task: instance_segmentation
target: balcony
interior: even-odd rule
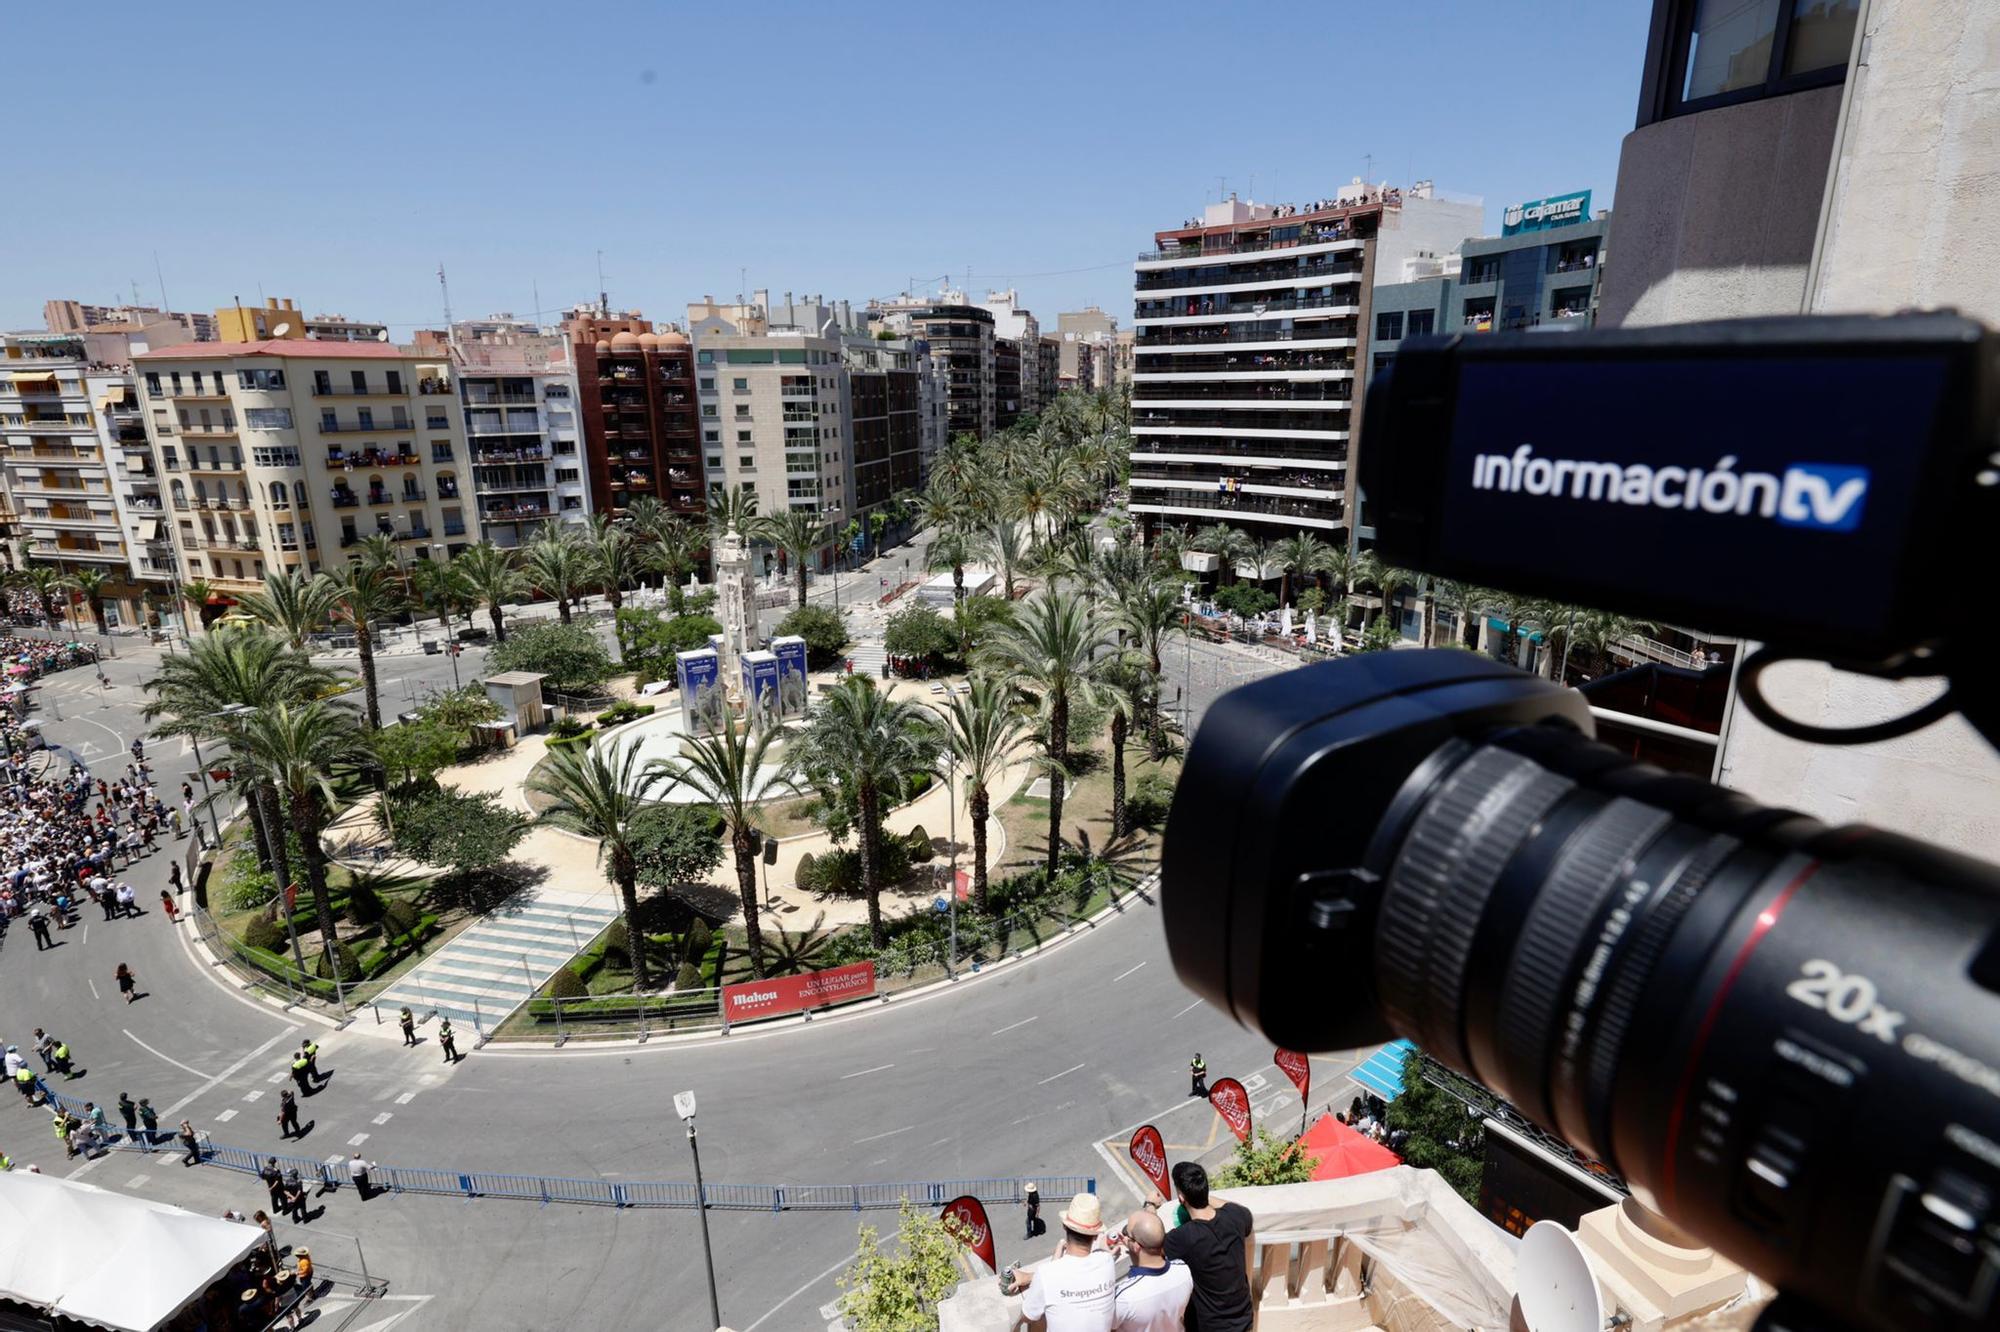
[[[1302,226],[1298,234],[1282,239],[1272,239],[1269,235],[1231,239],[1198,237],[1187,247],[1166,248],[1137,254],[1137,263],[1152,263],[1254,253],[1349,241],[1359,244],[1346,222],[1321,225]],[[1284,230],[1296,223],[1286,220]]]
[[[462,521],[453,521],[447,520],[443,526],[443,533],[448,537],[465,535],[466,527]]]
[[[95,429],[88,421],[72,422],[64,418],[27,418],[18,423],[10,423],[3,427],[5,431],[38,434],[63,434],[90,433]]]
[[[1244,493],[1225,495],[1210,492],[1161,490],[1133,493],[1128,509],[1134,513],[1180,514],[1199,518],[1226,519],[1320,529],[1337,529],[1343,526],[1342,507],[1338,502],[1325,503]]]
[[[516,423],[467,421],[466,434],[475,439],[485,437],[519,435],[540,436],[543,432],[538,422]]]
[[[314,384],[311,392],[313,397],[407,397],[411,391],[405,386],[391,387],[385,383],[381,385],[366,385],[362,387]]]
[[[427,497],[425,491],[419,488],[405,486],[402,490],[399,497],[401,501],[412,503],[423,503]]]
[[[1303,327],[1288,327],[1276,322],[1270,327],[1238,323],[1164,327],[1140,332],[1134,350],[1141,354],[1157,348],[1192,346],[1280,344],[1295,342],[1311,342],[1334,346],[1353,346],[1357,330],[1352,317],[1335,317]]]
[[[549,455],[546,448],[539,446],[530,447],[498,448],[480,447],[475,450],[473,461],[475,467],[524,462],[546,461]]]
[[[1180,381],[1154,384],[1150,381],[1134,381],[1133,411],[1229,402],[1259,404],[1268,409],[1283,409],[1293,404],[1352,404],[1352,383],[1346,379],[1322,382],[1206,383]]]
[[[244,471],[244,464],[240,458],[231,460],[199,458],[191,453],[186,461],[186,468],[191,471],[220,472],[230,472],[239,473]]]
[[[128,561],[122,546],[117,543],[93,545],[67,545],[42,539],[30,538],[27,544],[29,554],[45,560],[96,563],[114,563],[122,565]]]
[[[429,540],[433,534],[429,528],[422,526],[413,526],[405,532],[395,534],[397,540]]]
[[[237,437],[240,430],[234,422],[214,423],[195,422],[181,424],[180,431],[183,435],[194,437]]]
[[[1181,320],[1255,318],[1299,312],[1321,311],[1330,313],[1351,314],[1358,310],[1359,295],[1358,284],[1344,284],[1351,289],[1284,297],[1217,299],[1207,297],[1168,301],[1140,301],[1135,305],[1134,325]]]
[[[1327,378],[1353,374],[1353,357],[1338,350],[1229,354],[1186,354],[1152,359],[1134,372],[1134,389],[1159,381]]]
[[[1146,439],[1135,444],[1129,456],[1134,468],[1149,464],[1201,464],[1234,468],[1292,463],[1336,470],[1346,465],[1347,451],[1344,443],[1302,445],[1275,440],[1235,443],[1228,440],[1203,438],[1183,444]]]
[[[1360,281],[1361,267],[1359,256],[1315,256],[1306,260],[1292,259],[1273,263],[1182,267],[1139,272],[1134,283],[1138,295],[1184,290],[1211,292],[1264,285],[1276,287],[1307,282],[1328,283]]]
[[[1231,493],[1261,496],[1282,496],[1309,501],[1339,503],[1344,499],[1345,477],[1343,472],[1306,469],[1260,468],[1248,471],[1240,464],[1227,470],[1226,478],[1237,487]],[[1133,496],[1143,498],[1141,491],[1154,497],[1184,493],[1215,494],[1225,477],[1213,466],[1149,465],[1132,470],[1131,481]]]
[[[355,420],[346,422],[322,420],[317,424],[321,434],[412,432],[417,428],[411,421],[376,422]]]
[[[413,451],[393,452],[371,448],[352,452],[341,450],[329,450],[326,461],[329,468],[351,468],[357,466],[375,467],[386,466],[413,466],[419,464],[419,456]]]
[[[1251,410],[1195,409],[1145,410],[1135,402],[1131,422],[1134,433],[1165,434],[1202,432],[1276,438],[1292,436],[1345,438],[1349,430],[1349,414],[1344,403],[1337,409],[1288,411],[1281,413]]]
[[[330,496],[332,507],[341,508],[356,507],[359,503],[359,496],[353,492],[335,489],[331,492]]]
[[[60,526],[90,527],[117,526],[118,515],[113,511],[95,512],[88,510],[57,509],[28,506],[23,515],[24,520],[33,523]]]
[[[545,506],[514,505],[493,507],[482,510],[480,514],[482,521],[489,522],[506,523],[550,517],[552,511]]]
[[[477,406],[503,404],[518,404],[533,405],[538,401],[533,391],[505,391],[499,392],[472,387],[466,387],[463,401],[469,406]]]
[[[457,485],[449,482],[440,481],[437,488],[437,492],[440,499],[454,499],[459,498],[459,489]]]
[[[370,506],[380,506],[392,504],[397,502],[395,495],[387,490],[370,490],[366,496],[366,503]]]

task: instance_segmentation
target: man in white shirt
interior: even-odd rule
[[[1166,1229],[1158,1213],[1146,1207],[1129,1216],[1123,1235],[1124,1247],[1131,1263],[1128,1273],[1118,1283],[1114,1295],[1113,1332],[1181,1332],[1185,1310],[1193,1290],[1193,1277],[1185,1262],[1167,1259],[1163,1251]]]
[[[1078,1193],[1060,1218],[1065,1238],[1055,1257],[1031,1270],[1016,1271],[1012,1292],[1023,1293],[1022,1316],[1029,1321],[1045,1319],[1046,1332],[1111,1332],[1116,1268],[1112,1253],[1096,1246],[1103,1229],[1100,1202],[1094,1194]]]

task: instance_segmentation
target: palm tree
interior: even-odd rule
[[[333,911],[326,880],[326,854],[321,840],[328,814],[337,802],[332,779],[337,770],[362,764],[372,757],[368,742],[349,706],[317,700],[299,703],[272,701],[243,718],[239,736],[234,741],[281,794],[292,830],[297,836],[306,865],[306,875],[326,954],[329,975],[338,976],[337,939]]]
[[[461,552],[452,562],[461,575],[472,598],[486,603],[496,642],[504,643],[506,639],[502,608],[503,603],[524,594],[527,582],[516,566],[512,552],[498,547],[487,541],[482,541]]]
[[[643,542],[652,542],[659,528],[672,519],[672,515],[656,497],[642,494],[630,497],[618,519],[619,523]]]
[[[943,528],[937,530],[926,549],[926,569],[931,572],[952,572],[955,601],[962,601],[965,595],[964,581],[964,565],[975,556],[976,548],[975,539],[966,532],[955,528]]]
[[[1301,533],[1276,542],[1272,552],[1273,561],[1282,572],[1279,602],[1281,606],[1292,605],[1293,581],[1295,576],[1316,578],[1327,569],[1329,550],[1327,543],[1310,533]]]
[[[1100,701],[1110,712],[1109,746],[1112,766],[1112,787],[1110,840],[1116,841],[1128,832],[1125,816],[1126,784],[1125,746],[1131,726],[1143,722],[1146,716],[1145,698],[1148,679],[1141,664],[1128,654],[1106,658],[1098,686]]]
[[[572,603],[584,596],[592,580],[594,563],[587,549],[567,532],[552,528],[546,528],[524,547],[524,575],[537,590],[555,600],[560,623],[572,623]]]
[[[402,590],[393,570],[371,559],[357,558],[326,575],[336,595],[332,618],[353,630],[364,688],[366,718],[370,729],[380,729],[379,691],[374,656],[374,630],[379,621],[400,609],[403,601]]]
[[[641,744],[634,739],[613,747],[598,745],[550,746],[547,764],[529,781],[529,789],[552,800],[540,817],[545,821],[556,821],[596,842],[619,892],[626,925],[635,992],[650,989],[644,933],[638,914],[636,854],[631,831],[632,820],[646,804],[647,797],[667,776],[653,763],[641,768]]]
[[[1509,592],[1489,589],[1480,594],[1478,611],[1507,625],[1502,642],[1502,659],[1511,664],[1518,664],[1520,642],[1524,630],[1530,626],[1539,627],[1545,623],[1548,607],[1545,601]]]
[[[239,609],[256,621],[270,628],[294,651],[304,651],[311,634],[325,625],[332,616],[337,595],[334,585],[324,577],[309,575],[300,568],[290,567],[266,572],[263,591],[242,594],[238,599]]]
[[[55,595],[64,585],[64,575],[54,567],[31,563],[12,575],[11,582],[35,594],[46,625],[53,627],[58,619],[55,609]]]
[[[669,516],[651,532],[652,547],[648,553],[650,561],[664,576],[671,610],[677,617],[685,608],[685,576],[695,568],[701,552],[707,547],[708,539],[702,529],[682,518]]]
[[[758,496],[740,485],[711,489],[708,499],[708,517],[711,528],[718,534],[732,528],[747,539],[758,513]]]
[[[105,593],[111,581],[108,575],[102,571],[90,569],[81,569],[64,575],[60,585],[67,591],[74,591],[83,597],[94,621],[97,632],[101,635],[109,633],[104,605]]]
[[[797,605],[802,608],[807,604],[809,560],[829,539],[825,521],[817,512],[803,509],[787,509],[756,520],[754,535],[783,551],[790,562],[795,579]]]
[[[1013,623],[1000,626],[983,649],[984,665],[1037,696],[1046,731],[1043,743],[1050,782],[1050,820],[1046,867],[1051,882],[1057,872],[1061,846],[1061,818],[1068,759],[1068,730],[1071,705],[1095,703],[1102,656],[1112,647],[1108,629],[1084,597],[1053,589],[1047,595],[1027,604]]]
[[[608,603],[614,613],[621,608],[624,586],[636,582],[642,562],[638,541],[632,532],[613,524],[611,519],[603,515],[594,515],[580,543],[588,550],[596,572],[602,581]]]
[[[1622,640],[1638,636],[1656,628],[1655,624],[1592,608],[1564,606],[1549,616],[1545,634],[1558,683],[1567,684],[1572,650],[1582,653],[1580,672],[1589,677],[1599,676],[1609,668],[1612,648]],[[1559,638],[1563,643],[1560,665],[1553,663],[1554,645]]]
[[[188,580],[181,585],[181,598],[184,603],[194,608],[199,626],[205,629],[211,621],[210,601],[216,594],[215,586],[203,579],[196,578]]]
[[[891,698],[866,676],[847,676],[824,697],[803,744],[807,776],[822,789],[837,787],[850,801],[857,827],[863,889],[867,897],[871,938],[878,948],[888,942],[880,910],[881,821],[886,799],[900,794],[909,778],[928,769],[932,740],[923,710],[915,704]]]
[[[991,789],[1023,746],[1032,740],[1022,714],[1014,707],[1011,687],[982,673],[973,677],[968,692],[952,695],[940,713],[939,735],[955,769],[963,776],[972,831],[974,905],[981,914],[989,914],[987,869],[988,841],[986,824],[991,812]]]
[[[1476,609],[1476,601],[1482,590],[1462,582],[1438,579],[1433,580],[1427,606],[1426,624],[1423,639],[1424,647],[1436,646],[1436,616],[1440,607],[1453,615],[1452,644],[1462,645],[1464,641],[1464,617]]]
[[[438,618],[441,633],[450,638],[450,616],[474,597],[470,582],[456,562],[422,559],[413,564],[407,582],[411,598],[425,610]]]
[[[1201,529],[1190,538],[1190,543],[1195,549],[1214,554],[1219,557],[1218,585],[1235,583],[1237,565],[1253,553],[1254,543],[1243,531],[1223,523],[1215,523]]]
[[[1115,623],[1134,651],[1141,657],[1150,681],[1146,690],[1148,739],[1157,748],[1161,735],[1160,706],[1164,650],[1174,634],[1186,634],[1186,614],[1175,585],[1159,580],[1152,580],[1131,589],[1116,601]]]
[[[775,728],[761,730],[748,740],[727,725],[720,734],[703,736],[684,744],[680,760],[654,760],[664,779],[695,792],[722,820],[733,854],[745,925],[746,943],[754,975],[763,976],[764,948],[756,890],[756,848],[758,844],[758,808],[761,803],[794,790],[791,763],[769,764],[770,750],[780,734]]]

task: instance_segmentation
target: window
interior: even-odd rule
[[[433,430],[445,430],[449,428],[448,416],[441,412],[427,412],[425,428]]]
[[[178,395],[183,391],[182,386],[182,380],[179,372],[170,372],[171,390],[173,394]]]
[[[285,387],[284,372],[280,369],[254,369],[238,371],[239,387],[247,389],[268,390],[281,390]]]
[[[251,458],[254,465],[262,467],[297,467],[301,465],[299,452],[296,447],[286,446],[253,446],[251,450]],[[274,483],[274,488],[282,489],[282,483]]]
[[[571,511],[581,509],[581,496],[560,496],[560,508],[565,511]]]
[[[775,360],[775,352],[769,349],[731,349],[726,352],[728,364],[739,365],[773,364]]]
[[[1378,314],[1376,319],[1375,338],[1379,341],[1398,341],[1403,335],[1403,312],[1384,312]]]
[[[351,370],[350,375],[351,390],[357,394],[367,393],[367,384],[365,372],[361,370]]]
[[[738,456],[738,470],[755,470],[756,464],[755,455],[745,454]]]
[[[732,390],[735,392],[749,392],[749,380],[745,377],[734,377],[732,380]]]
[[[326,395],[331,393],[331,384],[329,372],[322,370],[313,371],[313,392],[318,395]]]
[[[145,376],[146,387],[149,396],[161,396],[162,390],[159,372],[148,372]]]
[[[719,415],[719,410],[717,405],[712,403],[703,403],[700,408],[703,419],[717,419]]]
[[[388,392],[392,394],[402,394],[404,390],[400,376],[400,372],[395,370],[388,370],[386,374]]]
[[[1500,264],[1497,256],[1472,261],[1465,269],[1463,280],[1468,285],[1498,281]]]
[[[1413,310],[1408,313],[1408,324],[1405,335],[1411,337],[1428,335],[1434,332],[1435,320],[1435,312],[1430,310]]]
[[[356,424],[357,428],[364,431],[372,428],[374,422],[371,407],[359,407],[356,412]]]
[[[697,365],[708,366],[714,365],[714,355],[712,351],[708,350],[697,351],[696,359]]]
[[[715,393],[716,380],[712,377],[702,377],[699,381],[699,391],[702,393]]]
[[[735,405],[735,411],[734,415],[736,420],[748,420],[751,416],[750,404],[739,403]]]
[[[247,408],[244,413],[246,426],[253,430],[288,430],[293,427],[292,414],[289,408]]]
[[[720,434],[719,430],[708,429],[703,431],[703,439],[705,443],[712,444],[716,444],[720,442]]]
[[[579,479],[579,468],[556,468],[555,477],[558,483],[576,483]]]
[[[736,433],[738,445],[747,445],[751,443],[753,439],[753,432],[749,430],[738,430]]]
[[[1642,105],[1642,121],[1839,83],[1844,79],[1859,11],[1859,0],[1682,0],[1672,8],[1663,51],[1657,46],[1651,60]]]

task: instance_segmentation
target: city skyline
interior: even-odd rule
[[[452,15],[360,7],[337,29],[290,11],[191,27],[166,12],[113,4],[108,18],[125,40],[92,53],[96,85],[151,93],[78,98],[75,67],[31,61],[16,77],[25,104],[54,106],[77,143],[118,143],[159,167],[144,190],[114,201],[95,151],[44,156],[36,179],[76,200],[59,227],[11,237],[15,258],[0,275],[0,327],[38,328],[46,299],[139,304],[195,311],[289,295],[304,309],[384,322],[398,341],[445,321],[436,268],[446,266],[455,318],[503,312],[545,320],[599,292],[598,251],[612,305],[677,322],[687,301],[768,289],[862,301],[904,290],[1015,288],[1042,317],[1094,303],[1128,321],[1131,259],[1157,228],[1228,192],[1269,202],[1308,202],[1357,177],[1483,196],[1488,232],[1506,203],[1585,188],[1610,207],[1619,142],[1631,126],[1631,77],[1643,56],[1646,5],[1566,5],[1537,9],[1532,22],[1474,5],[1434,3],[1383,11],[1264,8],[1265,24],[1229,23],[1214,76],[1186,71],[1187,40],[1214,17],[1190,6],[1146,9],[1026,7],[999,33],[965,13],[917,13],[856,24],[826,12],[790,7],[756,20],[705,10],[632,11],[616,34],[517,5],[490,7],[476,26]],[[49,10],[19,16],[26,49],[65,37]],[[1506,71],[1543,68],[1550,33],[1562,34],[1563,65],[1510,91]],[[1231,114],[1226,94],[1255,83],[1257,104]],[[1301,41],[1322,43],[1324,59],[1298,62]]]

